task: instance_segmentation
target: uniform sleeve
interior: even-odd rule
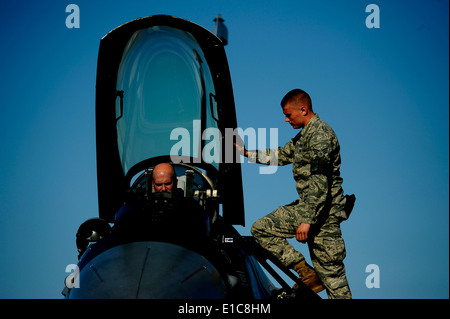
[[[294,155],[295,151],[293,141],[291,140],[283,147],[279,147],[276,149],[270,149],[255,151],[248,151],[248,157],[250,162],[258,163],[268,165],[276,165],[281,166],[293,163],[294,159]]]
[[[310,168],[310,176],[307,182],[308,184],[308,189],[304,199],[306,206],[306,213],[302,221],[303,223],[315,224],[320,213],[326,206],[328,198],[330,194],[330,188],[332,169],[332,163],[331,158],[333,150],[332,139],[328,134],[320,134],[318,133],[313,135],[309,144]]]

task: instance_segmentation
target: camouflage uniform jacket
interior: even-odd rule
[[[303,207],[302,211],[298,212],[301,217],[300,223],[316,224],[320,215],[324,218],[323,223],[328,215],[335,216],[338,223],[346,218],[344,210],[345,199],[341,185],[343,180],[340,176],[340,166],[341,162],[339,141],[332,128],[315,114],[303,129],[283,147],[279,147],[275,150],[267,149],[263,151],[249,151],[249,161],[256,162],[267,165],[272,157],[272,163],[278,163],[278,167],[293,163],[293,175],[296,182],[296,188],[302,202],[298,207]]]

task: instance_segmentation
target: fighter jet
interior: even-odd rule
[[[79,227],[76,237],[78,259],[77,270],[66,277],[63,295],[69,299],[139,299],[143,298],[162,299],[265,299],[320,298],[268,253],[251,236],[241,236],[234,226],[245,224],[242,178],[239,161],[225,161],[225,152],[235,152],[234,147],[226,147],[229,130],[237,128],[236,113],[229,69],[224,47],[227,37],[220,38],[204,28],[187,20],[165,15],[156,15],[131,21],[114,29],[101,39],[98,56],[96,88],[96,140],[99,216],[88,220]],[[176,193],[156,192],[152,189],[153,168],[160,163],[170,163],[175,169],[178,181]],[[294,292],[280,274],[281,270],[301,287]],[[267,273],[277,280],[281,288],[273,284]],[[223,33],[223,21],[219,16],[217,20]]]

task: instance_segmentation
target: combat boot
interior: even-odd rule
[[[324,288],[314,269],[310,266],[307,264],[305,260],[304,260],[294,266],[293,269],[298,273],[300,280],[316,293],[320,292],[320,291],[324,290]],[[298,284],[294,284],[293,288],[295,290],[299,289]]]

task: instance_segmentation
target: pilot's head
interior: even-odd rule
[[[162,163],[155,166],[153,170],[153,178],[152,185],[155,192],[167,192],[172,193],[176,189],[177,185],[177,180],[176,176],[175,171],[172,165],[166,163]]]

